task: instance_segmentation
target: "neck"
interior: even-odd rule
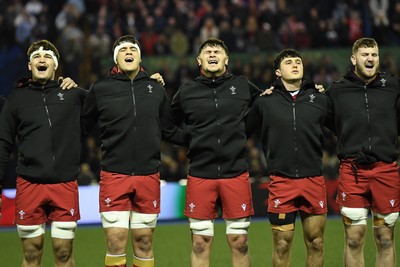
[[[138,70],[131,71],[127,71],[119,70],[121,71],[131,80],[133,80],[138,74],[140,69],[136,69]]]
[[[204,69],[200,69],[200,73],[201,75],[206,77],[209,78],[214,78],[214,79],[224,75],[226,73],[226,69],[225,68],[222,72],[214,73],[209,72],[202,70]]]
[[[283,84],[284,85],[286,90],[289,91],[295,91],[300,89],[301,84],[302,80],[287,80],[281,79]]]
[[[358,74],[356,70],[355,72],[356,76],[360,78],[365,84],[368,84],[372,82],[377,76],[377,75],[372,76],[374,77],[367,78],[364,76]]]

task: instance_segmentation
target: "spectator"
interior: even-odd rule
[[[79,82],[80,78],[80,68],[83,58],[83,43],[84,35],[81,29],[76,25],[76,21],[75,17],[69,16],[67,19],[67,24],[62,30],[58,42],[58,44],[60,51],[64,56],[62,59],[64,73],[75,81]]]
[[[32,31],[34,27],[37,23],[37,19],[32,15],[27,12],[24,8],[21,13],[17,15],[14,21],[14,25],[16,30],[15,35],[15,36],[17,43],[24,47],[29,43],[31,42],[31,39]]]
[[[32,15],[37,16],[41,13],[42,13],[44,7],[43,6],[42,2],[41,2],[38,0],[30,0],[25,4],[25,8],[26,12]]]
[[[394,8],[391,16],[390,23],[390,27],[391,29],[390,34],[390,38],[391,44],[398,44],[400,41],[400,1],[396,1],[395,5],[394,3]]]
[[[218,38],[219,36],[219,29],[215,24],[215,20],[211,17],[207,17],[204,21],[204,23],[202,27],[200,28],[200,32],[199,41],[202,43],[208,39],[211,38]]]
[[[154,18],[151,16],[147,16],[145,19],[145,29],[140,34],[140,41],[142,45],[144,55],[154,55],[156,51],[155,52],[155,47],[158,40],[158,35],[154,27]]]
[[[369,9],[373,23],[373,34],[377,42],[381,44],[386,44],[388,40],[387,41],[388,36],[387,32],[389,28],[389,13],[388,15],[389,7],[389,0],[369,0]]]
[[[91,67],[93,72],[99,77],[104,77],[108,71],[106,63],[105,63],[111,49],[111,38],[106,31],[105,25],[99,22],[95,33],[92,33],[89,37],[88,43],[91,53]]]

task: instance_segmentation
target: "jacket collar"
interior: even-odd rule
[[[119,70],[117,66],[114,66],[110,71],[108,75],[108,77],[119,80],[130,80],[128,76],[124,75],[126,74],[120,70]],[[145,70],[141,67],[137,75],[134,79],[135,80],[137,80],[147,78],[149,77],[148,73],[144,71]]]
[[[366,85],[365,81],[364,81],[356,75],[354,69],[349,69],[349,70],[344,76],[344,78],[356,84],[362,85],[362,86]],[[382,74],[379,72],[378,72],[374,80],[369,83],[369,84],[373,84],[377,81],[381,79]]]
[[[301,84],[300,87],[300,91],[303,91],[309,89],[315,89],[315,83],[310,79],[304,79]],[[283,84],[282,80],[279,78],[275,80],[274,85],[274,89],[276,89],[280,91],[283,91],[288,92]]]
[[[46,89],[55,87],[59,87],[59,83],[55,80],[50,80],[48,81],[44,84],[42,84],[36,81],[33,81],[32,77],[23,77],[19,79],[18,79],[15,86],[16,88],[20,88],[29,87],[35,89]]]
[[[219,85],[223,83],[225,81],[233,77],[233,74],[226,72],[220,76],[216,77],[208,77],[201,75],[195,78],[195,81],[208,85]]]

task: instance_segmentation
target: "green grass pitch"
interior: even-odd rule
[[[156,229],[154,240],[154,250],[156,262],[155,267],[178,267],[189,266],[189,258],[191,250],[190,232],[186,222],[178,223],[159,223]],[[104,266],[105,242],[103,231],[100,226],[79,226],[74,248],[75,263],[77,267],[99,267]],[[270,228],[267,219],[258,219],[253,221],[249,231],[249,244],[252,266],[256,267],[271,266],[272,245]],[[343,227],[340,218],[332,218],[327,221],[325,233],[325,243],[324,247],[325,257],[325,266],[330,267],[343,266]],[[21,245],[15,229],[0,231],[0,267],[14,267],[21,266]],[[227,267],[231,266],[229,249],[225,237],[225,224],[218,222],[215,228],[215,238],[212,250],[210,267]],[[305,266],[305,246],[303,241],[301,224],[299,220],[296,224],[296,230],[292,252],[292,266]],[[369,221],[367,241],[364,249],[366,266],[374,266],[375,256],[375,246],[372,238],[371,221]],[[53,266],[49,229],[46,229],[46,244],[42,263],[42,267]],[[127,267],[132,266],[132,250],[130,245],[127,250]],[[400,255],[399,245],[396,249],[396,255]]]

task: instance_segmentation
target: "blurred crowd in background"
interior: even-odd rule
[[[198,75],[195,59],[199,45],[208,38],[215,37],[224,40],[232,56],[228,71],[238,75],[244,75],[263,89],[269,87],[275,78],[272,66],[274,54],[284,48],[293,48],[303,51],[312,51],[304,58],[305,74],[318,83],[327,86],[333,81],[339,79],[348,66],[352,43],[360,37],[374,37],[381,47],[393,47],[400,44],[400,0],[174,0],[4,0],[0,0],[0,70],[2,74],[0,94],[7,95],[16,79],[27,74],[26,50],[32,41],[46,39],[56,44],[61,54],[60,75],[71,77],[83,88],[89,89],[91,83],[106,76],[113,63],[111,52],[113,41],[124,34],[134,35],[141,42],[143,66],[149,73],[160,72],[165,79],[167,92],[171,98],[181,83]],[[186,178],[187,168],[186,148],[163,143],[161,177],[169,182]],[[98,183],[101,153],[96,133],[85,141],[83,147],[81,173],[79,179],[80,184]],[[248,140],[248,158],[250,174],[256,181],[268,180],[268,170],[257,138]],[[327,131],[324,159],[325,175],[327,179],[337,179],[336,138]],[[399,62],[394,53],[381,53],[381,70],[399,75]],[[15,187],[15,163],[16,153],[13,153],[4,187]],[[335,53],[346,50],[345,68],[334,63]],[[328,49],[329,53],[317,56],[317,52]]]

